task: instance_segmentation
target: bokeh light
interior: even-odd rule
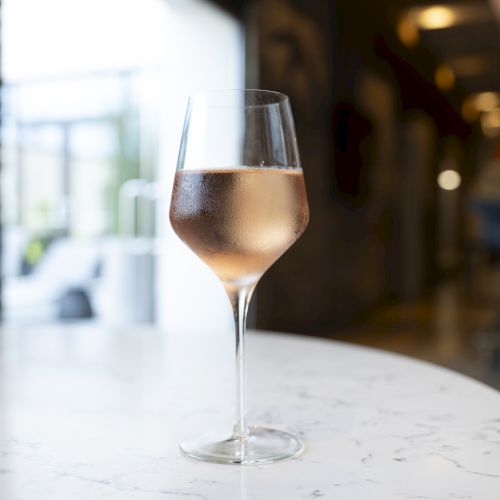
[[[443,171],[438,175],[437,182],[440,188],[444,190],[448,190],[449,191],[458,189],[461,184],[461,177],[459,173],[454,170],[449,169]]]

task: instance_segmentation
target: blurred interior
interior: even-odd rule
[[[155,325],[181,332],[197,329],[231,328],[231,315],[223,289],[209,270],[177,240],[168,222],[168,206],[187,96],[196,91],[217,88],[263,88],[285,92],[291,98],[311,210],[311,221],[305,234],[262,278],[252,306],[251,323],[254,327],[341,339],[408,354],[451,367],[500,388],[500,64],[500,0],[473,0],[432,3],[403,0],[74,0],[5,0],[2,4],[2,130],[1,213],[2,235],[2,322],[14,328],[59,322],[93,322],[110,325]]]

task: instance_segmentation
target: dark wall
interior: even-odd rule
[[[247,11],[248,55],[248,79],[252,86],[280,91],[290,95],[308,192],[311,215],[310,224],[303,236],[263,277],[257,291],[257,325],[262,328],[320,334],[343,324],[384,299],[416,296],[436,279],[435,181],[437,154],[440,138],[450,134],[466,136],[468,129],[431,83],[401,57],[397,44],[376,3],[357,0],[350,2],[322,0],[264,0],[251,3]]]

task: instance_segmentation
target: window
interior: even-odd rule
[[[211,274],[187,252],[169,229],[166,214],[187,97],[192,92],[208,88],[241,87],[243,83],[243,38],[240,24],[220,9],[203,0],[91,0],[68,2],[64,0],[5,0],[3,7],[3,61],[2,190],[4,245],[3,276],[11,277],[5,283],[4,305],[7,319],[18,317],[8,312],[23,302],[22,316],[40,322],[40,304],[50,299],[53,306],[44,318],[52,322],[57,315],[57,303],[71,288],[78,287],[89,297],[95,315],[119,319],[98,297],[115,295],[115,311],[133,311],[141,302],[122,292],[127,287],[135,290],[132,254],[137,251],[134,244],[122,230],[124,186],[149,187],[148,193],[162,193],[157,205],[158,235],[166,246],[152,272],[141,281],[141,289],[154,291],[154,296],[144,300],[167,302],[167,307],[158,308],[158,321],[175,326],[185,320],[187,297],[182,293],[171,294],[172,287],[178,292],[188,287],[205,296],[205,316],[199,315],[200,325],[213,318],[213,311],[225,311],[220,303],[227,298],[208,292],[213,285]],[[135,216],[136,233],[149,234],[154,226],[153,198],[148,200],[147,218]],[[66,266],[67,273],[57,271],[58,284],[48,292],[50,273],[39,271],[50,269],[50,255],[58,259],[58,267]],[[88,260],[88,276],[70,279],[72,270],[85,253]],[[22,290],[35,281],[37,288],[24,295],[36,299],[28,315]],[[110,258],[105,254],[111,241],[118,252],[123,258]],[[131,283],[117,283],[120,276],[130,275]],[[150,315],[136,314],[137,318],[155,319]],[[101,268],[100,278],[96,278],[93,268]],[[141,182],[125,184],[133,178]],[[30,280],[21,275],[31,273]],[[98,291],[107,286],[106,294]]]

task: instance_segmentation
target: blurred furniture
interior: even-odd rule
[[[157,264],[155,250],[155,215],[158,192],[156,184],[142,179],[129,179],[120,187],[119,196],[120,236],[108,239],[103,249],[103,279],[96,292],[96,305],[98,315],[107,323],[119,324],[142,323],[153,323],[155,319],[156,279]]]
[[[465,271],[466,287],[467,291],[471,296],[475,296],[475,278],[479,271],[479,264],[484,262],[486,257],[489,259],[500,251],[500,202],[490,197],[474,196],[467,206],[467,218],[465,242]]]
[[[105,323],[116,324],[130,324],[153,323],[155,316],[155,283],[156,257],[152,239],[120,237],[107,240],[103,248],[102,279],[95,291],[95,299],[96,313]]]
[[[500,199],[476,199],[472,205],[472,209],[479,214],[481,221],[481,232],[479,236],[479,241],[475,244],[481,247],[482,251],[487,251],[491,252],[496,256],[500,256]],[[476,335],[475,341],[481,357],[484,363],[496,371],[500,371],[500,313],[497,313],[496,317],[489,328],[484,329]],[[500,290],[500,285],[497,285],[497,297]]]
[[[230,426],[232,415],[233,340],[231,332],[167,333],[150,328],[109,330],[81,324],[0,331],[0,373],[1,388],[0,425],[0,490],[4,499],[29,500],[40,497],[144,500],[170,498],[221,500],[262,500],[320,498],[342,500],[390,500],[410,498],[467,498],[497,500],[500,486],[498,437],[500,430],[500,393],[451,371],[401,356],[332,341],[263,332],[248,334],[248,407],[250,421],[288,427],[302,436],[307,448],[299,458],[268,466],[251,467],[223,466],[195,462],[182,457],[177,446],[182,438],[220,424]]]
[[[17,226],[7,226],[2,229],[2,246],[1,263],[2,265],[1,274],[3,278],[8,277],[18,276],[22,274],[22,264],[25,251],[29,241],[29,232],[24,228]]]
[[[480,236],[480,242],[485,248],[499,252],[500,250],[500,199],[478,199],[473,202],[472,207],[480,216],[482,228]]]
[[[73,293],[72,319],[85,318],[91,316],[88,310],[93,287],[98,273],[100,260],[100,242],[96,240],[85,240],[62,238],[54,242],[50,245],[42,259],[30,275],[6,278],[3,289],[3,299],[4,317],[6,321],[37,322],[57,319],[62,312],[65,319],[69,319],[68,308],[61,312],[61,301],[65,299],[67,294]],[[81,294],[85,294],[86,298],[80,305],[76,304],[74,290],[79,290]]]

